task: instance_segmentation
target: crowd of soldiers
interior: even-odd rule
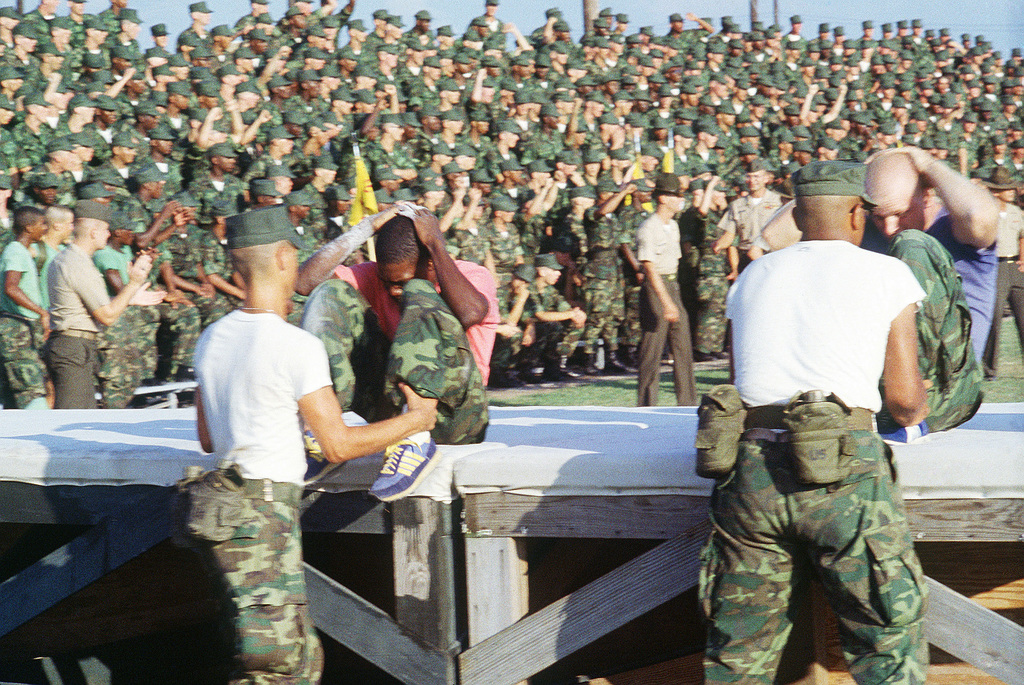
[[[46,339],[46,267],[68,233],[68,210],[84,198],[108,203],[116,210],[110,245],[94,257],[112,293],[126,284],[128,263],[143,251],[156,255],[151,288],[168,292],[161,305],[135,308],[101,336],[103,406],[124,407],[143,379],[187,378],[198,331],[237,305],[244,293],[225,250],[224,218],[250,208],[283,202],[312,251],[348,229],[356,193],[356,158],[366,161],[378,207],[409,200],[436,212],[453,257],[486,265],[498,283],[504,321],[492,365],[492,385],[514,385],[543,369],[547,377],[596,372],[599,349],[607,371],[632,368],[641,334],[637,313],[642,274],[633,252],[637,228],[650,213],[656,173],[676,174],[686,192],[679,280],[699,362],[725,355],[725,291],[740,269],[766,248],[756,241],[762,215],[789,194],[788,177],[816,158],[863,160],[877,150],[908,143],[925,149],[967,175],[987,179],[1000,169],[1024,183],[1024,60],[1018,47],[1005,58],[981,36],[954,38],[946,28],[926,30],[918,20],[860,27],[861,35],[822,23],[813,34],[793,15],[787,28],[755,22],[746,32],[730,17],[669,16],[667,33],[633,25],[628,15],[604,9],[578,41],[558,9],[547,10],[543,24],[528,34],[501,20],[498,0],[486,0],[484,10],[461,34],[420,10],[411,21],[377,9],[370,25],[352,17],[356,1],[293,2],[283,17],[273,18],[262,0],[234,24],[211,26],[207,3],[190,4],[191,26],[172,41],[164,24],[151,25],[153,48],[140,47],[141,18],[121,0],[99,14],[85,14],[85,2],[68,1],[68,14],[57,16],[60,0],[43,0],[25,15],[0,7],[0,225],[4,244],[21,240],[36,261],[40,301],[34,309],[13,298],[5,270],[0,337],[19,336],[38,350]],[[42,362],[6,357],[4,406],[23,406],[39,396],[11,384],[43,382]],[[49,229],[26,236],[15,209],[29,204],[42,209]],[[300,318],[303,298],[296,295],[292,321]]]

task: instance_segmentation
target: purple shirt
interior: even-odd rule
[[[954,265],[962,280],[964,294],[970,310],[972,323],[971,337],[976,358],[980,361],[985,349],[988,336],[992,325],[996,292],[996,278],[998,267],[998,260],[994,244],[986,248],[977,248],[959,242],[953,235],[951,217],[947,214],[938,218],[929,228],[927,233],[937,239],[950,253],[954,261]]]

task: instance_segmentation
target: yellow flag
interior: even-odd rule
[[[377,213],[379,209],[366,165],[360,154],[358,144],[354,142],[353,149],[355,158],[356,190],[349,218],[350,225],[354,225],[360,222],[364,217]],[[376,261],[374,240],[370,239],[366,244],[370,261]]]
[[[349,221],[350,225],[355,225],[366,216],[377,213],[379,210],[367,168],[364,161],[360,156],[355,156],[356,191],[351,210]]]
[[[665,152],[662,163],[662,172],[670,174],[674,174],[674,152],[671,148]]]
[[[644,175],[640,163],[640,158],[638,154],[636,165],[634,166],[633,179],[636,180],[643,179]],[[652,202],[643,202],[641,206],[648,212],[654,212],[654,206]]]

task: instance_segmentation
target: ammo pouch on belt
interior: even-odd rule
[[[734,385],[717,385],[703,396],[698,411],[698,427],[695,443],[697,453],[696,464],[696,472],[701,477],[718,479],[727,476],[733,469],[736,462],[739,439],[744,430],[744,424],[747,412]]]
[[[788,432],[794,473],[802,483],[824,485],[840,481],[850,474],[849,464],[855,445],[849,435],[849,420],[850,410],[833,395],[826,396],[820,389],[793,396],[783,412],[782,421]]]
[[[240,525],[252,518],[253,512],[249,500],[243,496],[242,481],[237,465],[233,464],[225,468],[202,472],[196,467],[189,467],[186,477],[176,483],[172,499],[172,540],[177,546],[190,547],[197,542],[221,542],[232,538]]]

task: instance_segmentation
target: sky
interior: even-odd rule
[[[821,22],[844,26],[847,36],[858,37],[861,21],[872,18],[876,25],[901,19],[921,18],[926,28],[948,27],[957,39],[961,34],[982,35],[1007,57],[1012,47],[1024,46],[1024,2],[1020,0],[970,0],[966,3],[946,0],[777,0],[780,24],[788,31],[788,17],[798,13],[804,20],[804,37],[812,37]],[[713,17],[718,28],[720,16],[730,15],[745,29],[749,28],[749,0],[645,0],[630,3],[599,0],[599,8],[610,6],[614,11],[628,13],[633,28],[649,25],[662,34],[668,31],[668,15],[691,11],[702,17]],[[355,16],[369,23],[373,10],[381,8],[403,17],[407,27],[411,27],[416,10],[427,9],[432,15],[434,28],[449,23],[459,35],[473,17],[483,13],[484,0],[465,0],[453,3],[449,0],[356,0]],[[582,0],[561,3],[556,0],[502,0],[497,17],[507,22],[514,22],[525,35],[544,23],[544,12],[548,7],[559,6],[577,38],[582,30]],[[173,36],[190,24],[188,9],[191,0],[129,0],[129,6],[137,9],[144,24],[166,23]],[[249,10],[249,0],[207,0],[213,12],[211,25],[232,23]],[[773,0],[759,0],[760,19],[767,25],[773,22]],[[271,0],[269,10],[275,18],[283,16],[288,0]],[[107,0],[87,0],[86,12],[98,12],[109,6]],[[139,37],[144,47],[150,46],[148,31]],[[26,11],[34,8],[37,0],[24,0]],[[65,6],[58,13],[66,13]]]

